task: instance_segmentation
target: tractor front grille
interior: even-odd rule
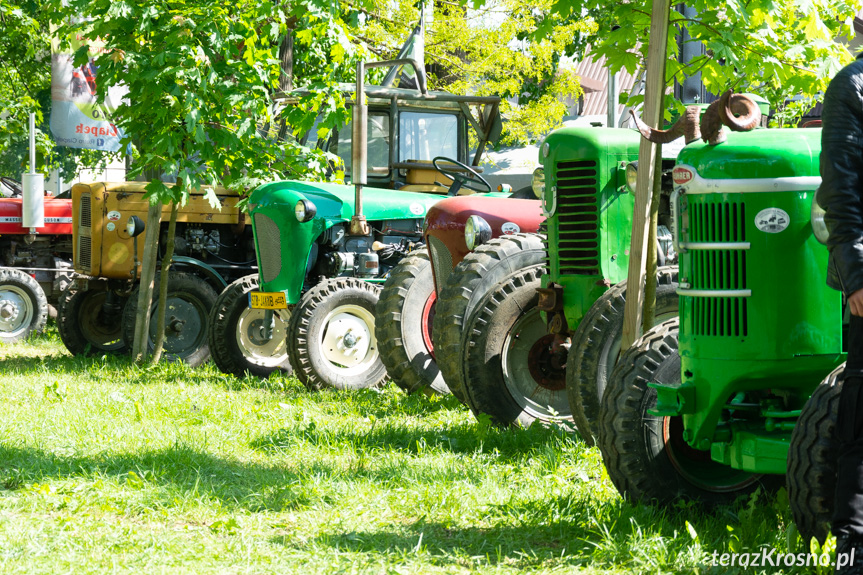
[[[557,198],[558,244],[557,248],[561,275],[599,275],[599,211],[597,198],[598,190],[597,162],[590,160],[558,162],[555,167],[556,173]]]
[[[745,204],[737,202],[712,202],[712,197],[706,196],[704,203],[690,199],[687,212],[688,226],[687,241],[691,243],[738,243],[746,241],[745,224]],[[746,268],[747,251],[740,249],[689,250],[690,269],[686,276],[693,290],[747,290]],[[744,337],[748,334],[747,297],[694,297],[691,318],[691,330],[694,335]]]
[[[439,296],[439,294],[453,270],[452,257],[449,250],[440,238],[429,235],[427,236],[428,242],[428,249],[433,268],[436,286]]]
[[[92,245],[91,238],[82,236],[79,235],[78,248],[78,253],[79,257],[78,264],[78,270],[88,274],[90,273],[92,265],[92,259],[91,255],[92,251]]]
[[[263,213],[254,213],[254,232],[257,240],[258,252],[258,262],[263,282],[269,282],[274,280],[281,274],[282,262],[280,232],[279,227],[273,219]]]
[[[80,226],[87,229],[91,228],[91,197],[89,193],[82,193],[80,197]]]
[[[92,249],[91,232],[92,220],[91,197],[90,193],[82,193],[80,197],[80,204],[78,234],[78,244],[77,246],[78,258],[75,264],[77,267],[77,271],[87,274],[91,274],[92,262]]]

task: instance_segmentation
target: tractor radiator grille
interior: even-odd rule
[[[89,193],[83,193],[80,197],[80,226],[84,228],[91,228],[91,197]]]
[[[449,250],[440,238],[428,235],[428,249],[433,268],[437,292],[443,289],[448,278],[453,270],[452,258]]]
[[[78,236],[78,258],[75,263],[76,269],[80,272],[87,274],[92,273],[92,248],[91,233],[92,219],[91,196],[89,193],[82,193],[80,197],[80,204]]]
[[[597,196],[598,189],[597,166],[596,161],[567,161],[556,163],[558,237],[559,243],[558,247],[560,275],[599,275],[599,220]]]
[[[91,274],[92,260],[91,256],[92,250],[92,245],[91,238],[79,235],[78,248],[78,254],[79,256],[77,264],[77,269],[82,272],[87,274]]]
[[[258,250],[258,260],[261,276],[264,282],[269,282],[274,280],[280,275],[282,264],[280,233],[278,226],[269,216],[261,213],[254,213],[254,232],[257,240]]]
[[[710,290],[747,290],[746,268],[747,250],[712,249],[689,251],[691,267],[688,279],[693,289]],[[688,242],[716,242],[725,243],[746,241],[745,226],[745,204],[736,202],[704,203],[690,201],[688,208]],[[695,297],[693,301],[692,323],[691,327],[693,335],[745,337],[748,333],[747,297]]]

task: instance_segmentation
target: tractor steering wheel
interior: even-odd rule
[[[432,162],[435,169],[453,180],[453,183],[448,191],[448,195],[453,196],[457,194],[459,189],[463,187],[474,192],[491,192],[491,185],[477,172],[472,168],[456,160],[440,156],[434,158]],[[442,168],[439,162],[446,162],[459,167],[464,171],[456,171],[451,168]]]

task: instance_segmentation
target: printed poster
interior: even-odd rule
[[[91,42],[81,34],[71,37],[70,51],[60,51],[60,41],[55,38],[52,44],[52,103],[50,126],[53,137],[57,145],[75,148],[86,148],[113,152],[119,150],[122,133],[110,120],[111,113],[123,99],[129,89],[121,86],[111,88],[103,104],[97,104],[96,91],[98,69],[95,63],[96,56],[104,50],[104,43],[98,40]],[[78,48],[89,42],[90,46],[89,61],[80,67],[73,66],[73,55]]]

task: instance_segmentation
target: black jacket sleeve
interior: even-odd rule
[[[831,82],[825,94],[822,117],[822,146],[820,160],[822,183],[818,195],[818,202],[826,211],[825,221],[829,232],[828,248],[830,252],[832,271],[837,274],[841,289],[847,296],[863,287],[863,180],[860,175],[863,168],[863,60],[859,59],[841,71]]]

